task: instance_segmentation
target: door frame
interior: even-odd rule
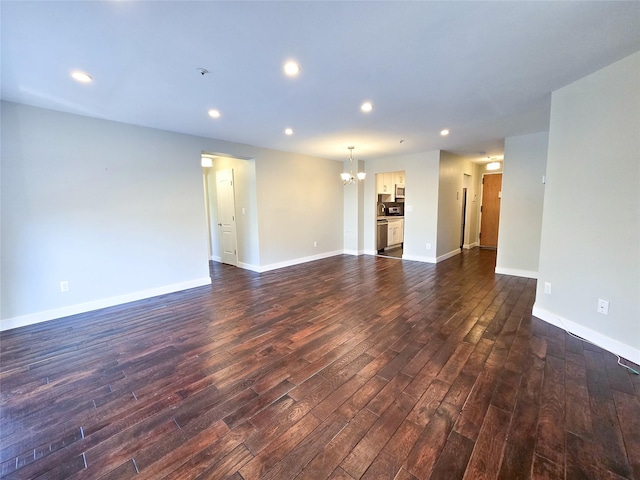
[[[216,172],[220,170],[232,170],[233,174],[233,182],[234,204],[236,201],[236,168],[230,165],[221,166],[221,162],[229,160],[248,161],[253,159],[246,157],[242,157],[225,153],[206,151],[202,151],[200,158],[201,167],[203,178],[203,193],[205,205],[205,223],[207,231],[207,236],[209,248],[209,261],[222,263],[222,258],[219,254],[222,247],[220,243],[218,221],[218,207],[216,177]],[[236,240],[236,266],[240,264],[241,253],[239,247],[243,243],[241,238],[238,238],[238,232],[237,228],[238,218],[237,212],[233,211],[236,224],[236,230],[235,234]],[[202,159],[207,159],[210,163],[206,166]]]
[[[472,217],[475,218],[476,213],[472,211],[471,204],[468,197],[473,190],[473,174],[463,173],[462,184],[462,216],[463,214],[461,229],[461,250],[465,248],[468,249],[474,244],[470,241],[471,225]]]
[[[462,203],[461,222],[460,245],[461,251],[464,247],[465,243],[465,238],[467,231],[467,205],[468,187],[463,186],[462,191]]]

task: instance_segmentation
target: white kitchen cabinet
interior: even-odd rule
[[[405,171],[397,171],[395,172],[389,172],[381,173],[376,175],[376,190],[378,195],[385,195],[384,201],[396,201],[395,194],[395,185],[405,185]]]
[[[389,219],[388,224],[388,246],[392,246],[402,244],[404,239],[404,219]]]
[[[384,195],[394,195],[394,185],[393,183],[394,179],[393,172],[387,172],[376,175],[377,185],[377,193]],[[390,200],[393,201],[393,198]]]

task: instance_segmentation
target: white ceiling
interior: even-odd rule
[[[348,145],[355,145],[355,159],[443,149],[474,159],[502,154],[504,137],[548,130],[551,92],[640,49],[640,2],[583,1],[565,2],[296,1],[277,2],[155,1],[4,1],[0,2],[2,53],[2,99],[117,121],[341,160],[348,157]],[[281,70],[286,59],[296,59],[303,69],[297,78],[286,77]],[[95,81],[87,85],[74,82],[69,75],[74,68],[88,72]],[[374,111],[365,115],[358,107],[366,99],[374,103]],[[211,119],[206,112],[213,107],[221,111],[220,119]],[[446,139],[438,134],[445,127],[452,131]],[[287,126],[296,132],[290,137],[282,133]],[[205,67],[210,73],[203,76],[196,69]]]

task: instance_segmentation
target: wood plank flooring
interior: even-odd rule
[[[615,357],[531,316],[536,281],[494,274],[495,251],[475,249],[435,265],[371,256],[340,256],[261,274],[218,264],[212,265],[212,285],[1,333],[0,416],[1,423],[0,476],[9,479],[125,479],[397,479],[640,479],[640,379],[617,365]]]

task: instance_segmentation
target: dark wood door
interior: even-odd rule
[[[501,194],[502,174],[491,174],[483,176],[483,186],[481,214],[480,247],[486,247],[497,248],[498,240]]]

